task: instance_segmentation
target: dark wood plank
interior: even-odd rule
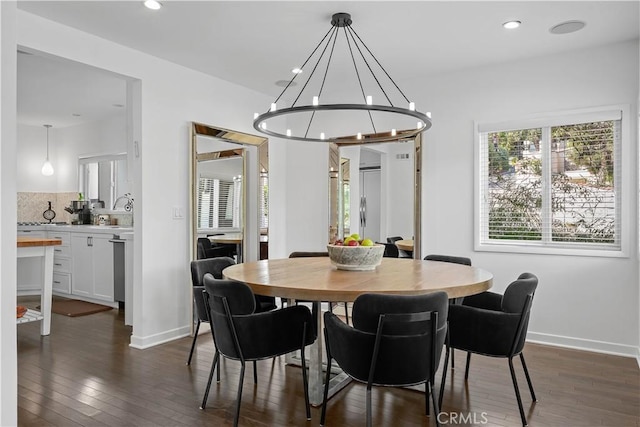
[[[185,365],[192,338],[186,338],[145,350],[132,349],[128,346],[131,329],[123,324],[123,311],[114,310],[82,317],[72,318],[53,314],[51,336],[40,337],[38,322],[18,326],[18,424],[24,426],[232,426],[239,375],[239,362],[223,361],[221,382],[212,386],[206,410],[199,410],[214,352],[210,333],[201,333],[191,366]],[[532,403],[519,360],[514,361],[529,426],[640,426],[640,372],[634,359],[539,345],[527,344],[525,355],[539,401]],[[441,419],[455,425],[477,425],[520,426],[520,419],[506,359],[472,356],[469,382],[464,381],[464,352],[456,351],[457,370],[449,370]],[[240,426],[315,426],[319,424],[320,408],[312,408],[312,420],[307,422],[304,410],[300,368],[285,365],[284,357],[258,362],[258,384],[254,386],[252,367],[247,365],[244,386]],[[434,417],[424,416],[424,394],[413,390],[377,387],[372,393],[374,425],[434,426]],[[353,383],[337,394],[328,405],[327,426],[363,426],[365,418],[365,385]],[[39,299],[20,299],[24,305],[39,304]],[[437,377],[436,390],[439,386],[440,371]]]

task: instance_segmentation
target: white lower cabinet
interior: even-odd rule
[[[114,302],[113,247],[111,241],[112,234],[88,233],[79,233],[73,232],[71,236],[72,270],[71,294],[110,302]]]
[[[48,237],[58,239],[62,241],[62,244],[54,247],[53,285],[52,289],[57,294],[69,295],[71,292],[71,251],[70,232],[66,231],[59,231],[48,231]]]

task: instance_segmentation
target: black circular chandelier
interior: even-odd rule
[[[255,113],[253,125],[257,131],[278,138],[306,141],[333,142],[343,145],[408,140],[431,127],[430,113],[423,113],[417,110],[414,103],[409,100],[352,27],[351,15],[347,13],[337,13],[332,16],[331,27],[287,84],[268,110],[261,114]],[[339,50],[345,59],[341,65],[336,65]],[[332,82],[339,88],[331,93],[326,89]],[[304,81],[296,94],[294,89],[297,85],[296,79]],[[311,70],[307,78],[299,77],[307,73],[307,68]],[[385,103],[374,103],[373,99],[386,101]],[[347,74],[353,79],[353,84],[346,78]],[[307,104],[301,103],[306,99],[311,102]]]

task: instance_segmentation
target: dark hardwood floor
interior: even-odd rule
[[[145,350],[136,350],[128,346],[131,329],[123,324],[123,312],[111,311],[75,318],[54,314],[50,337],[39,337],[39,321],[18,326],[18,422],[20,426],[219,426],[232,425],[240,364],[232,361],[223,362],[221,384],[213,384],[206,411],[199,408],[213,356],[213,344],[209,334],[200,335],[192,366],[185,365],[192,338],[186,338]],[[531,426],[640,426],[640,372],[634,359],[528,344],[525,353],[538,400],[532,403],[519,362],[515,362],[526,412]],[[464,383],[464,353],[456,352],[457,370],[449,371],[441,417],[444,425],[519,426],[520,420],[506,360],[472,356],[469,382]],[[251,368],[247,366],[240,420],[240,426],[318,426],[321,408],[312,408],[312,421],[305,419],[300,368],[285,365],[282,359],[258,362],[258,384],[254,387]],[[380,388],[373,390],[373,424],[379,426],[434,426],[434,419],[423,414],[424,398],[422,393],[404,389]],[[354,382],[331,399],[328,407],[327,426],[364,426],[365,387]]]

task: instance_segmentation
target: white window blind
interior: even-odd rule
[[[268,173],[261,173],[259,183],[259,189],[260,193],[259,198],[259,227],[262,229],[268,229],[269,223],[269,196]]]
[[[239,227],[240,221],[241,182],[227,181],[212,178],[200,177],[198,191],[197,223],[198,228],[230,228]]]
[[[620,190],[621,174],[621,112],[603,111],[601,115],[591,112],[587,115],[555,116],[547,120],[540,118],[520,122],[478,125],[479,147],[479,239],[481,245],[505,245],[614,250],[621,250]],[[517,127],[523,124],[533,124],[533,127]]]

